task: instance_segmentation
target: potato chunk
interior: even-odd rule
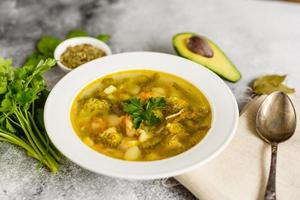
[[[124,159],[127,160],[132,160],[130,161],[137,160],[139,157],[140,159],[141,153],[140,149],[136,146],[134,146],[129,148],[128,148],[126,152],[125,151]]]
[[[152,90],[151,91],[154,97],[165,97],[166,96],[166,92],[164,88],[160,87],[154,87],[150,89]]]
[[[83,138],[83,142],[87,145],[89,146],[93,146],[94,145],[94,141],[89,137],[87,136]]]
[[[144,142],[152,137],[152,135],[144,130],[142,129],[138,129],[139,136],[139,140],[140,142]]]
[[[104,89],[104,93],[108,95],[113,93],[118,89],[113,85],[112,85],[108,86],[108,87]]]
[[[122,150],[126,150],[131,147],[136,146],[139,144],[139,141],[135,139],[129,137],[125,137],[124,139],[123,137],[121,144],[120,143],[119,148]]]

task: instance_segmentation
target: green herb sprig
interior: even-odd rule
[[[164,109],[166,106],[166,102],[164,98],[162,97],[150,97],[144,102],[137,98],[132,98],[127,100],[122,103],[123,107],[123,111],[127,113],[131,116],[133,121],[133,125],[135,129],[139,128],[143,121],[146,125],[151,126],[155,125],[161,122],[162,120],[161,109]]]
[[[16,145],[26,150],[28,155],[38,160],[53,172],[59,171],[59,162],[61,158],[61,154],[51,143],[46,133],[43,123],[43,108],[48,93],[46,89],[46,83],[42,76],[47,71],[53,67],[56,63],[54,59],[40,60],[37,65],[29,65],[19,68],[13,69],[11,60],[0,58],[0,141],[8,142]]]

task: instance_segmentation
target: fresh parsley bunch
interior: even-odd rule
[[[133,125],[135,129],[139,128],[141,123],[143,122],[147,125],[152,126],[157,124],[161,122],[163,116],[161,110],[165,108],[166,106],[166,102],[164,98],[162,97],[150,97],[144,102],[140,101],[142,100],[137,98],[132,98],[127,100],[123,102],[123,110],[131,116],[133,121]]]
[[[39,61],[36,65],[31,64],[20,68],[13,69],[11,60],[0,58],[0,141],[8,142],[16,145],[26,150],[28,155],[38,160],[53,172],[59,171],[59,162],[61,158],[61,154],[51,143],[44,128],[43,119],[43,108],[48,93],[46,89],[46,85],[43,74],[57,64],[54,59],[48,59]]]

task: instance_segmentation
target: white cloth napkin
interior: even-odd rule
[[[264,193],[269,172],[271,153],[270,146],[262,141],[256,134],[255,129],[255,116],[258,108],[264,97],[262,96],[255,99],[247,105],[241,115],[238,130],[233,140],[224,151],[209,163],[195,170],[176,177],[175,178],[201,200],[248,200],[263,199]],[[300,98],[293,97],[292,100],[296,108],[296,113],[299,114],[296,132],[291,139],[283,143],[279,144],[277,162],[277,175],[276,179],[277,199],[282,200],[300,200],[300,132],[299,128],[300,110]]]

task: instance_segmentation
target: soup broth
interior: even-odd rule
[[[197,88],[185,80],[173,75],[156,71],[140,70],[131,70],[111,74],[98,79],[87,86],[78,94],[73,103],[71,109],[71,119],[72,125],[76,133],[83,142],[91,148],[98,152],[114,158],[134,161],[150,161],[163,159],[174,156],[188,150],[201,141],[210,129],[212,118],[211,109],[207,99]]]

